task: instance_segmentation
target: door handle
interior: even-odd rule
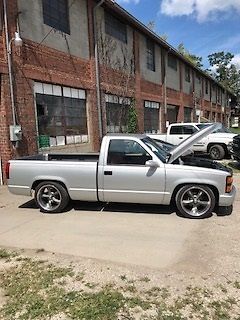
[[[183,139],[183,137],[179,137],[179,139]]]
[[[108,175],[108,176],[112,175],[112,171],[104,171],[104,175]]]

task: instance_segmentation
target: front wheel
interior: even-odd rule
[[[187,218],[191,218],[198,219],[210,217],[214,208],[216,203],[215,196],[213,192],[209,187],[202,185],[188,185],[184,186],[177,192],[175,200],[178,211],[179,210],[180,214]]]
[[[225,156],[225,151],[223,146],[217,144],[212,146],[211,146],[209,150],[209,154],[211,158],[211,159],[216,160],[222,160]]]
[[[67,190],[60,184],[56,182],[48,181],[46,181],[41,183],[36,187],[35,194],[35,199],[36,203],[41,210],[42,212],[51,213],[57,213],[61,212],[65,209],[69,202],[69,196]]]

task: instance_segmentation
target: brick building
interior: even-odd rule
[[[164,132],[168,123],[175,122],[200,120],[204,118],[214,121],[227,122],[230,114],[230,94],[210,77],[192,65],[173,48],[113,1],[73,0],[1,0],[0,35],[0,79],[1,83],[0,102],[0,154],[3,167],[7,160],[17,156],[33,154],[43,150],[48,152],[65,151],[69,152],[98,150],[101,136],[107,132],[127,131],[129,107],[133,105],[137,113],[139,132]],[[10,139],[9,126],[13,124],[14,118],[22,130],[22,139],[17,144]],[[12,69],[14,107],[11,108],[11,101],[7,55],[7,48],[11,50],[10,56]],[[22,47],[16,47],[13,38],[17,30],[23,40]],[[8,39],[6,39],[6,23],[8,27]]]

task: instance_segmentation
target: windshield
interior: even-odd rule
[[[202,123],[200,124],[195,125],[200,129],[200,130],[206,127],[207,126],[209,126],[213,124],[211,123]]]
[[[221,124],[220,123],[221,127],[220,128],[213,131],[212,133],[231,133],[231,131],[227,128],[225,127]],[[200,123],[202,124],[197,124],[197,126],[200,130],[208,126],[213,125],[210,123]]]
[[[166,163],[167,159],[169,155],[169,152],[165,151],[167,150],[165,149],[159,145],[152,139],[149,137],[147,137],[140,140],[143,141],[154,153],[162,162]]]

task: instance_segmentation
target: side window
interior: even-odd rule
[[[170,130],[170,134],[173,135],[178,135],[181,134],[179,135],[183,134],[183,126],[172,126]]]
[[[183,129],[183,134],[190,134],[190,135],[196,132],[197,131],[198,131],[195,127],[191,126],[184,126]]]
[[[131,140],[127,140],[113,139],[115,140],[111,140],[109,146],[107,164],[110,165],[145,165],[146,161],[151,160],[152,158],[147,152],[140,144],[135,141]]]

